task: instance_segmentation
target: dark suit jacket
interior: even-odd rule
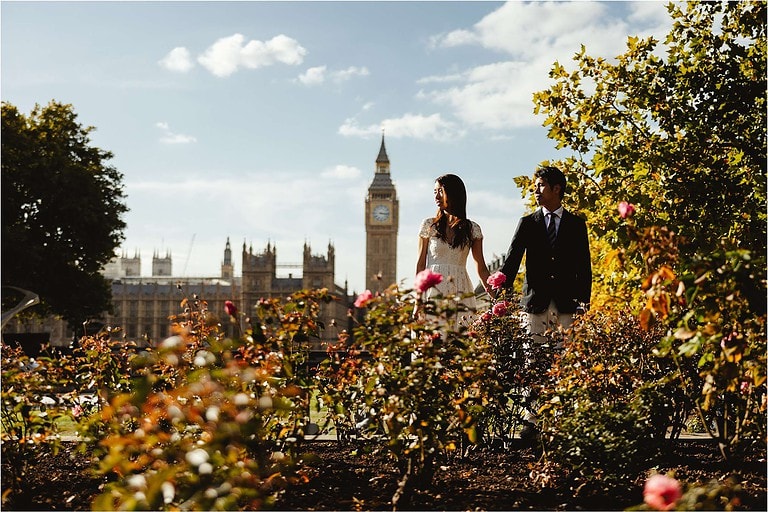
[[[554,247],[550,246],[546,232],[546,222],[542,209],[538,208],[534,213],[521,218],[511,243],[501,270],[507,277],[504,287],[512,287],[524,254],[526,258],[522,305],[528,313],[540,313],[546,310],[551,300],[555,301],[559,313],[574,313],[581,303],[589,303],[591,294],[592,272],[586,224],[582,219],[564,210]]]

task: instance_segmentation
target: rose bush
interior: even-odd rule
[[[118,508],[165,509],[179,507],[204,510],[268,508],[280,490],[289,482],[303,478],[296,463],[301,454],[306,427],[309,422],[309,387],[306,340],[317,333],[316,319],[320,303],[329,299],[326,290],[296,293],[283,304],[277,300],[262,300],[257,305],[249,327],[240,339],[225,339],[204,300],[185,301],[186,312],[175,319],[176,334],[162,342],[157,348],[145,350],[134,361],[135,380],[131,392],[114,395],[99,416],[91,420],[102,424],[107,434],[96,449],[100,472],[115,479],[93,503],[96,508],[105,510]]]
[[[336,425],[353,431],[359,440],[366,440],[367,449],[389,453],[398,464],[400,484],[393,498],[393,505],[406,500],[410,493],[429,484],[439,460],[454,453],[460,453],[463,447],[480,439],[479,420],[497,382],[493,354],[485,340],[464,326],[455,329],[447,327],[456,323],[450,320],[467,307],[452,297],[424,300],[413,297],[412,290],[391,287],[368,303],[368,312],[354,332],[357,348],[333,352],[318,374],[322,400],[326,407],[347,418],[336,418]],[[426,270],[416,280],[416,291],[422,293],[441,281],[442,275]],[[413,315],[418,307],[425,315]]]

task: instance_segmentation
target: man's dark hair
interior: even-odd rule
[[[545,166],[538,169],[534,174],[534,179],[541,178],[547,182],[552,188],[556,185],[560,185],[559,197],[562,199],[566,190],[566,179],[563,173],[557,168],[553,166]]]

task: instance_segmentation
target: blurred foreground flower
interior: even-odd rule
[[[417,274],[414,283],[415,289],[422,293],[425,292],[443,281],[443,275],[434,272],[430,269],[425,269]]]
[[[366,290],[358,296],[354,303],[355,308],[362,308],[366,306],[368,302],[369,302],[373,299],[373,295],[370,290]]]
[[[618,208],[619,214],[622,219],[625,219],[634,215],[635,211],[634,205],[625,201],[619,202]]]
[[[681,484],[675,479],[665,475],[657,474],[647,479],[645,485],[643,493],[645,503],[656,510],[670,510],[674,508],[676,503],[682,496]]]
[[[238,311],[237,308],[232,301],[227,300],[224,304],[225,312],[230,316],[234,317],[236,316]]]

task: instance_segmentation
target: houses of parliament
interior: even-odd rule
[[[224,308],[225,301],[232,301],[246,317],[253,313],[253,306],[262,298],[285,298],[300,290],[326,288],[336,300],[322,304],[319,319],[325,328],[312,343],[312,350],[325,350],[325,343],[336,341],[340,331],[350,327],[348,313],[356,298],[345,283],[341,285],[335,282],[335,247],[330,243],[317,255],[309,244],[304,244],[301,276],[278,276],[278,270],[284,270],[277,260],[277,244],[267,241],[259,250],[243,242],[240,259],[241,273],[236,275],[232,248],[228,237],[224,246],[220,275],[215,277],[174,277],[171,253],[152,255],[151,276],[142,276],[140,256],[122,254],[104,267],[103,274],[111,283],[113,312],[100,319],[101,324],[121,328],[124,338],[145,345],[160,341],[171,334],[170,316],[181,313],[180,304],[183,299],[196,297],[206,302],[209,310],[223,320],[227,318]],[[375,163],[375,171],[365,199],[366,261],[366,288],[376,290],[396,282],[397,237],[399,220],[399,205],[395,187],[390,176],[390,164],[383,136]],[[2,334],[45,333],[51,346],[65,346],[84,333],[67,332],[66,324],[60,319],[24,319],[16,318],[5,327]],[[86,324],[83,332],[89,335]]]

